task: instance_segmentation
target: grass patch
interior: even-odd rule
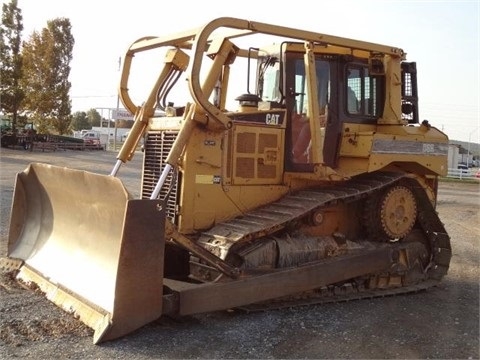
[[[463,179],[458,178],[444,177],[439,177],[439,181],[444,182],[453,182],[478,184],[480,183],[480,179],[474,178],[461,178]]]

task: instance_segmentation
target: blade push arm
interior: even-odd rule
[[[141,106],[135,106],[129,95],[127,87],[130,69],[133,56],[132,54],[126,54],[119,91],[120,98],[125,107],[131,112],[135,114],[133,126],[117,157],[117,161],[111,175],[115,176],[121,164],[132,158],[139,141],[143,135],[149,118],[153,116],[157,105],[157,95],[169,84],[171,79],[177,76],[179,72],[185,71],[188,65],[189,57],[181,49],[169,49],[166,55],[165,64],[154,85],[145,103]]]

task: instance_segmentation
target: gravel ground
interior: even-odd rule
[[[180,358],[221,359],[232,358],[267,359],[271,358],[308,359],[330,358],[397,359],[478,359],[480,354],[479,343],[479,307],[480,251],[479,184],[441,182],[438,211],[452,240],[453,254],[450,271],[440,286],[414,294],[254,313],[232,311],[218,312],[175,319],[162,319],[147,325],[126,337],[98,345],[92,345],[92,331],[33,291],[23,288],[5,272],[0,272],[0,359],[20,358],[31,359],[167,359]],[[21,171],[31,162],[42,162],[108,174],[113,166],[116,154],[109,152],[29,152],[1,148],[0,164],[0,256],[5,256],[9,216],[15,173]],[[141,154],[137,154],[132,162],[121,168],[119,176],[134,195],[138,195],[141,163]]]

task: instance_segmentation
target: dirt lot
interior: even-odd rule
[[[415,294],[280,310],[260,313],[222,312],[187,317],[177,320],[163,319],[148,325],[124,338],[98,345],[92,345],[92,332],[87,328],[39,295],[22,288],[3,271],[0,276],[0,358],[48,359],[53,358],[109,359],[236,358],[305,358],[309,359],[328,358],[402,358],[479,359],[479,345],[480,205],[478,184],[442,182],[439,194],[438,211],[452,240],[453,256],[449,273],[440,286]],[[0,256],[5,255],[9,216],[15,173],[23,170],[29,162],[43,162],[108,174],[115,160],[115,154],[103,151],[93,152],[28,152],[17,150],[1,149],[0,178],[1,202],[0,217]],[[120,177],[133,194],[138,194],[141,158],[140,154],[120,170]]]

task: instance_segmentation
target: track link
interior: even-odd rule
[[[424,270],[424,280],[418,283],[389,286],[383,285],[392,283],[389,278],[398,278],[398,274],[372,274],[368,282],[372,283],[379,283],[377,287],[373,286],[365,287],[365,278],[355,279],[348,283],[334,284],[308,292],[266,302],[259,303],[241,307],[244,311],[259,311],[312,304],[338,302],[397,295],[422,291],[439,284],[444,275],[448,272],[451,255],[450,239],[441,221],[423,189],[417,181],[401,173],[374,173],[359,176],[339,186],[334,186],[323,189],[305,190],[286,196],[278,201],[256,210],[243,217],[234,219],[216,226],[200,236],[200,243],[211,251],[216,251],[215,247],[222,247],[221,253],[225,255],[232,246],[242,245],[260,237],[269,235],[285,228],[290,224],[316,210],[341,202],[355,201],[370,196],[376,191],[396,183],[406,184],[414,191],[418,204],[418,223],[429,243],[430,259],[428,266]]]
[[[334,186],[318,189],[303,190],[286,196],[273,203],[257,209],[245,215],[219,224],[201,234],[198,243],[214,253],[225,255],[232,246],[243,244],[262,237],[270,235],[289,226],[301,218],[321,208],[330,206],[340,202],[349,202],[364,198],[381,188],[399,181],[404,175],[399,173],[362,174],[353,180]],[[222,248],[215,252],[215,248]]]

